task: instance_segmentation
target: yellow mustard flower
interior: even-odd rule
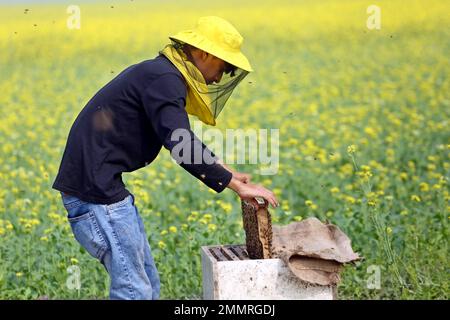
[[[169,229],[170,232],[173,233],[177,233],[177,227],[174,226],[170,226]]]
[[[164,249],[166,248],[166,246],[165,242],[161,241],[159,241],[158,244],[159,248]]]

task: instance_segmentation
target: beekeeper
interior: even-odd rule
[[[159,299],[160,281],[141,218],[135,205],[134,196],[126,189],[121,176],[123,172],[132,172],[149,164],[155,159],[163,146],[170,151],[181,141],[173,138],[174,130],[183,130],[190,134],[189,145],[193,155],[200,151],[204,157],[198,162],[186,160],[186,154],[182,155],[184,160],[176,159],[183,168],[210,188],[219,193],[228,187],[244,199],[262,197],[275,207],[279,203],[272,192],[258,185],[250,184],[250,175],[234,171],[222,163],[191,131],[188,114],[194,115],[206,124],[215,125],[217,117],[235,87],[252,69],[247,59],[240,50],[243,38],[230,23],[218,17],[211,16],[200,18],[195,29],[182,32],[170,37],[171,41],[155,58],[128,67],[96,93],[82,110],[71,127],[59,170],[52,188],[60,191],[72,230],[76,239],[89,253],[103,264],[110,277],[110,299]]]

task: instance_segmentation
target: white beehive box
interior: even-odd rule
[[[210,300],[264,300],[297,299],[304,300],[308,299],[331,300],[336,298],[336,290],[335,286],[328,286],[312,285],[304,282],[295,277],[295,276],[281,259],[265,259],[255,260],[249,259],[244,245],[223,245],[219,246],[203,246],[201,249],[203,281],[203,298]]]

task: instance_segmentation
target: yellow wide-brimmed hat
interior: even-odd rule
[[[195,28],[196,29],[183,31],[173,36],[169,36],[170,39],[180,41],[186,43],[213,55],[237,67],[249,72],[253,71],[253,70],[248,60],[241,51],[241,47],[243,40],[243,38],[231,23],[219,17],[213,16],[207,16],[199,19]]]

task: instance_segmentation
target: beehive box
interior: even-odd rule
[[[327,286],[313,285],[303,282],[294,276],[286,264],[280,259],[249,259],[245,245],[220,245],[218,246],[205,246],[201,247],[203,286],[203,298],[210,300],[264,300],[268,299],[273,300],[293,299],[298,300],[331,300],[336,298],[336,290],[335,286]]]

